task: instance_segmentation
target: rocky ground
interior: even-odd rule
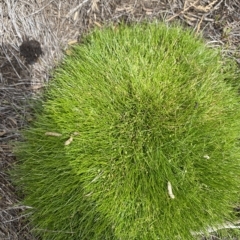
[[[16,195],[16,190],[9,179],[8,170],[15,164],[15,158],[11,148],[11,143],[20,139],[19,130],[32,121],[30,99],[36,98],[41,91],[51,78],[51,73],[55,66],[60,62],[68,47],[81,40],[81,36],[94,27],[100,27],[110,22],[124,22],[129,23],[138,21],[158,19],[169,23],[178,21],[187,26],[192,28],[197,32],[202,32],[210,46],[223,46],[223,53],[233,58],[240,65],[240,0],[234,0],[26,0],[2,0],[0,4],[0,129],[0,240],[31,240],[36,239],[31,235],[28,224],[25,220],[24,209],[29,208],[20,204],[21,196]],[[20,52],[20,45],[28,39],[34,39],[40,43],[43,54],[38,58],[36,63],[24,58]],[[219,239],[216,234],[208,239]]]

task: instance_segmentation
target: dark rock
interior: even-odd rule
[[[43,54],[40,43],[38,41],[34,40],[24,40],[20,47],[20,55],[24,57],[26,61],[27,64],[33,64],[37,61],[41,54]]]

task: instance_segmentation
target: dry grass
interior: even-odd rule
[[[224,53],[233,57],[240,64],[240,51],[239,47],[240,39],[240,0],[144,0],[19,0],[0,1],[0,127],[0,239],[7,240],[26,239],[34,239],[24,218],[23,211],[27,206],[21,206],[19,202],[20,196],[16,196],[14,187],[12,186],[6,171],[14,164],[14,157],[9,146],[9,142],[19,139],[19,130],[31,120],[31,106],[28,99],[33,98],[48,82],[51,77],[51,71],[61,60],[68,46],[80,40],[82,35],[95,26],[101,27],[104,22],[117,22],[122,21],[129,22],[155,18],[164,19],[169,22],[178,20],[193,28],[198,32],[203,30],[205,36],[211,45],[224,46]],[[26,36],[38,40],[41,44],[44,54],[35,65],[26,65],[19,53],[19,47]]]

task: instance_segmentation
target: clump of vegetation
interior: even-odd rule
[[[169,27],[159,23],[147,23],[128,26],[123,25],[95,30],[83,39],[83,43],[74,47],[54,74],[54,78],[47,89],[41,109],[37,114],[33,125],[23,131],[24,141],[17,146],[16,152],[19,162],[13,173],[13,178],[25,195],[24,204],[32,207],[30,217],[36,234],[44,239],[84,239],[88,240],[111,239],[152,240],[195,239],[197,234],[205,231],[209,228],[235,219],[233,209],[238,200],[239,193],[240,169],[239,164],[240,154],[238,141],[240,130],[240,114],[238,90],[234,64],[230,61],[223,61],[218,50],[208,48],[201,39],[178,26]]]

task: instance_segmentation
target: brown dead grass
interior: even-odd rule
[[[21,196],[16,196],[16,190],[9,179],[7,172],[14,164],[15,160],[9,143],[20,138],[19,130],[32,120],[31,111],[32,107],[28,100],[37,97],[37,95],[51,79],[51,72],[61,60],[69,45],[73,44],[79,41],[82,35],[94,27],[101,27],[106,23],[123,21],[127,23],[149,19],[160,19],[168,22],[179,21],[186,25],[191,27],[197,32],[202,31],[209,44],[216,46],[223,46],[225,54],[231,56],[240,64],[240,0],[134,0],[5,0],[0,2],[0,130],[0,240],[31,240],[35,239],[30,232],[28,224],[25,220],[24,211],[29,206],[22,206],[20,202]],[[35,65],[27,65],[19,53],[19,47],[26,36],[40,42],[44,53]]]

